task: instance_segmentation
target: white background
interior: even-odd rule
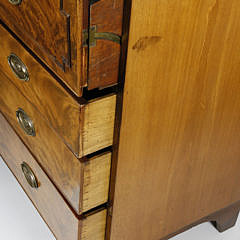
[[[53,236],[48,228],[35,209],[31,202],[25,194],[14,177],[0,157],[0,240],[55,240],[54,236]],[[215,230],[210,223],[205,223],[198,226],[171,239],[172,240],[240,240],[240,217],[237,224],[237,226],[221,234]]]

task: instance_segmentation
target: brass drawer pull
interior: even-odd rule
[[[26,162],[23,162],[21,165],[22,171],[29,185],[33,188],[38,188],[39,186],[38,181],[35,175],[32,170]]]
[[[8,62],[11,68],[14,73],[20,80],[25,81],[29,81],[29,75],[28,70],[26,66],[19,57],[12,53],[8,57]]]
[[[36,134],[33,121],[30,118],[24,111],[23,109],[19,108],[16,112],[17,119],[21,127],[27,135],[32,136],[36,136]]]
[[[9,2],[13,5],[18,5],[23,1],[21,0],[9,0]]]

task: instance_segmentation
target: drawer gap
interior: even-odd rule
[[[89,90],[86,88],[83,89],[83,99],[86,99],[84,100],[89,101],[97,98],[106,96],[111,94],[119,92],[118,91],[118,89],[117,85],[115,85],[113,86],[101,89],[97,89]]]
[[[91,161],[92,158],[102,155],[107,153],[112,152],[112,146],[108,146],[110,147],[107,147],[93,153],[87,155],[79,159],[81,162],[86,162]]]

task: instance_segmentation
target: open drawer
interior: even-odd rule
[[[106,221],[106,209],[100,209],[99,211],[80,217],[76,217],[53,184],[35,160],[34,158],[10,126],[1,113],[0,114],[0,154],[25,191],[39,212],[42,217],[50,228],[55,236],[59,240],[104,240]]]

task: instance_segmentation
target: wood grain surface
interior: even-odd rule
[[[116,98],[116,94],[112,94],[107,96],[95,99],[86,104],[83,110],[83,115],[84,117],[82,131],[80,135],[81,138],[80,143],[82,143],[82,146],[80,146],[80,156],[83,156],[112,145],[113,141],[114,125],[115,120]],[[81,151],[82,148],[82,153]]]
[[[47,72],[15,39],[0,25],[0,39],[1,43],[0,66],[1,71],[5,73],[9,78],[30,102],[35,105],[38,110],[61,137],[72,150],[77,154],[79,150],[80,119],[81,107],[79,103]],[[16,54],[21,59],[28,69],[29,75],[29,82],[24,82],[18,79],[13,72],[8,63],[8,56],[13,53]]]
[[[54,234],[57,239],[62,240],[78,240],[78,219],[74,215],[66,203],[40,167],[31,154],[27,149],[13,130],[1,114],[0,115],[0,154],[3,158],[8,166],[15,176],[43,218]],[[30,166],[37,178],[39,183],[39,188],[35,189],[31,188],[24,176],[21,169],[21,165],[24,161]]]
[[[124,95],[122,124],[120,136],[119,157],[111,239],[152,240],[160,239],[189,225],[216,211],[240,200],[240,191],[238,185],[240,177],[240,94],[240,54],[240,3],[236,0],[231,1],[219,0],[147,1],[133,0],[127,68]]]
[[[40,164],[53,181],[78,213],[80,209],[79,203],[80,201],[80,188],[82,168],[81,163],[60,139],[44,120],[39,113],[15,87],[7,77],[5,77],[0,71],[0,88],[1,92],[0,97],[0,109],[4,115],[17,132],[21,138],[26,144],[38,160]],[[33,121],[36,132],[36,136],[34,137],[26,135],[18,123],[16,116],[16,111],[21,107]]]
[[[111,158],[111,154],[110,152],[108,153],[102,154],[95,157],[89,159],[88,161],[84,162],[83,179],[84,179],[83,183],[82,192],[83,198],[82,211],[85,212],[99,205],[106,203],[108,200],[109,186],[110,180]]]
[[[77,157],[82,157],[85,153],[87,154],[99,150],[112,144],[115,109],[115,97],[113,96],[104,98],[99,101],[91,101],[88,105],[86,100],[82,100],[82,103],[78,103],[56,80],[0,25],[0,40],[2,43],[0,59],[0,70],[5,73],[21,92],[38,110],[46,121],[50,124],[65,143]],[[15,54],[23,61],[27,68],[31,79],[27,82],[22,81],[17,78],[9,66],[7,58],[11,53]],[[96,112],[93,119],[90,118],[93,114],[91,109]],[[85,118],[85,111],[89,116]],[[85,147],[85,144],[87,149],[81,149]],[[84,134],[84,138],[80,136]],[[102,114],[97,114],[99,112]]]
[[[103,210],[93,215],[89,216],[80,223],[81,225],[80,240],[105,240],[105,235],[106,219],[107,211],[105,210]]]
[[[48,178],[32,155],[21,141],[0,112],[0,154],[27,194],[55,236],[59,240],[104,240],[106,220],[106,210],[102,210],[86,217],[81,220],[76,217],[68,206],[52,183]],[[26,162],[31,168],[36,175],[40,187],[36,189],[31,188],[27,182],[22,172],[21,167],[22,162]]]
[[[41,116],[35,107],[29,103],[25,97],[21,94],[7,77],[0,72],[0,88],[1,92],[0,99],[0,111],[2,111],[8,120],[35,156],[40,164],[77,213],[79,214],[92,208],[98,206],[99,203],[105,203],[108,195],[107,186],[109,179],[109,155],[105,156],[106,155],[97,156],[90,160],[89,158],[90,164],[84,163],[77,159],[74,155],[58,137]],[[16,110],[20,107],[27,113],[34,123],[36,131],[36,136],[34,137],[26,135],[18,124],[16,117]],[[89,197],[94,196],[94,198]]]
[[[0,2],[0,19],[12,31],[50,68],[57,74],[59,78],[79,96],[82,96],[82,88],[88,86],[89,89],[97,88],[101,88],[117,84],[120,52],[120,45],[116,43],[104,40],[97,40],[97,46],[88,49],[84,44],[83,32],[88,30],[88,20],[90,20],[90,26],[96,25],[99,32],[108,32],[117,34],[121,36],[122,30],[122,22],[123,0],[104,0],[98,1],[91,5],[89,10],[89,0],[80,1],[72,0],[45,0],[40,3],[33,0],[23,1],[20,5],[14,6],[7,1]],[[88,52],[90,55],[88,63]]]
[[[97,43],[95,47],[89,47],[89,67],[88,88],[91,89],[98,87],[105,87],[109,85],[117,84],[118,80],[118,75],[120,55],[120,45],[114,42],[103,40],[97,40]],[[97,26],[97,32],[107,32],[116,34],[120,36],[122,35],[122,27],[123,5],[124,0],[101,0],[91,5],[90,10],[90,27]]]
[[[63,0],[46,0],[39,2],[32,0],[22,1],[20,5],[15,6],[10,4],[9,1],[1,1],[0,6],[0,11],[1,19],[11,30],[15,32],[20,39],[51,68],[55,71],[60,78],[78,95],[82,95],[82,86],[86,85],[87,49],[82,48],[82,30],[87,27],[87,14],[83,12],[87,10],[87,1]]]

